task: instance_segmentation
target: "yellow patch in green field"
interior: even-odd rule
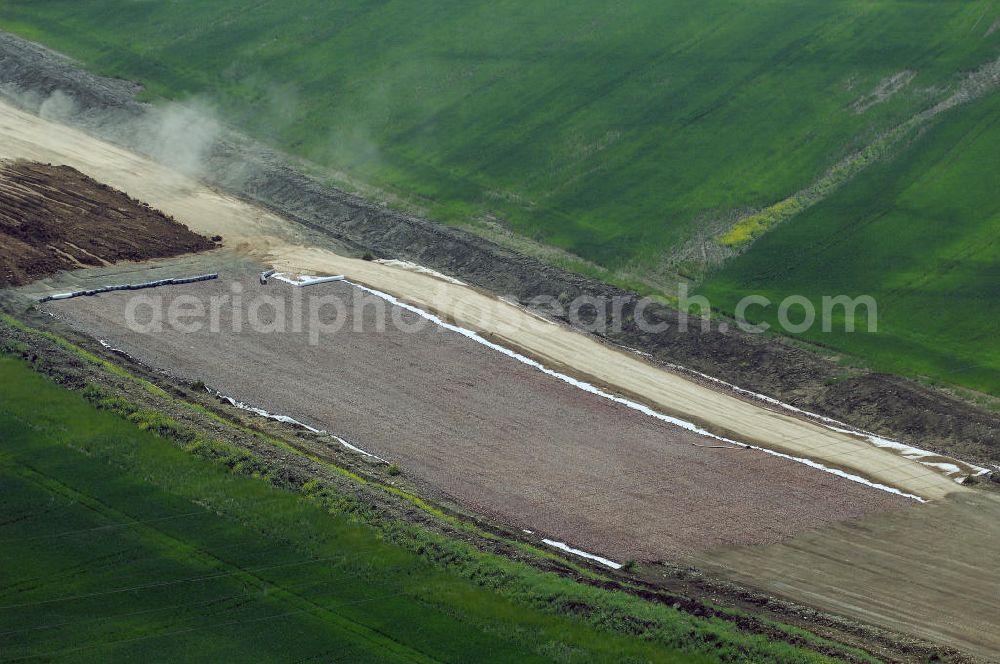
[[[744,245],[762,234],[775,225],[793,216],[807,207],[807,203],[800,196],[796,195],[785,199],[763,210],[740,221],[718,239],[723,246],[735,247]]]

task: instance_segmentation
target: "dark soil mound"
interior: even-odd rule
[[[211,249],[214,244],[166,215],[116,190],[95,181],[70,167],[24,162],[0,163],[0,286],[23,284],[62,270],[104,265],[123,260],[137,261]]]

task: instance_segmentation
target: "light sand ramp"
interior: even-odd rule
[[[501,344],[528,354],[546,365],[593,382],[613,392],[631,397],[657,410],[697,424],[714,433],[745,443],[751,443],[854,473],[923,498],[936,499],[963,488],[938,470],[874,445],[858,436],[835,431],[820,423],[745,400],[733,394],[705,386],[690,379],[655,366],[630,353],[610,347],[570,329],[536,318],[521,309],[469,288],[422,274],[348,258],[315,249],[296,249],[286,253],[276,252],[271,259],[283,269],[307,272],[336,272],[470,328]]]
[[[73,129],[46,121],[0,102],[0,158],[22,158],[66,164],[169,213],[198,233],[224,235],[228,246],[258,257],[289,273],[339,274],[446,318],[538,360],[549,367],[592,382],[610,392],[623,395],[722,436],[814,461],[926,499],[937,499],[962,488],[938,470],[874,445],[858,436],[832,430],[822,424],[709,387],[663,369],[562,326],[554,325],[510,304],[462,285],[402,267],[345,258],[325,249],[302,247],[294,241],[300,231],[295,225],[264,210],[205,187],[161,165]]]
[[[69,165],[96,180],[123,191],[173,217],[193,230],[206,236],[223,235],[229,247],[258,250],[272,243],[286,243],[298,230],[288,222],[264,210],[244,204],[236,199],[209,188],[175,171],[134,153],[61,124],[50,122],[0,102],[0,159],[23,159],[47,163]]]

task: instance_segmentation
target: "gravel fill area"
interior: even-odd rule
[[[46,311],[150,365],[191,381],[198,380],[238,400],[325,430],[402,467],[404,473],[469,508],[546,537],[616,559],[662,560],[723,546],[776,543],[800,531],[911,504],[911,501],[756,451],[699,447],[718,443],[565,384],[456,333],[447,331],[345,283],[328,283],[299,289],[275,280],[261,287],[256,273],[230,273],[216,281],[160,288],[140,296],[162,298],[162,311],[193,296],[210,308],[210,298],[232,297],[235,282],[243,293],[242,330],[234,330],[231,300],[219,308],[219,329],[185,333],[165,324],[160,331],[136,332],[126,325],[130,293],[113,293],[44,304]],[[292,331],[294,316],[285,317],[287,331],[252,329],[246,314],[256,312],[263,325],[277,328],[273,306],[257,306],[261,295],[273,296],[291,312],[296,296],[303,300],[303,331]],[[330,323],[336,309],[344,312],[342,328],[310,344],[309,298],[327,298],[320,320]],[[137,307],[139,322],[147,322],[149,308]],[[384,330],[377,323],[379,309],[386,315]]]

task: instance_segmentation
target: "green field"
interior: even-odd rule
[[[168,3],[60,0],[41,2],[10,1],[0,4],[0,25],[80,57],[102,71],[142,81],[155,96],[204,95],[231,122],[288,150],[423,203],[434,218],[459,221],[493,213],[522,232],[612,267],[635,261],[651,266],[706,216],[773,203],[803,186],[878,131],[907,117],[937,94],[930,89],[994,56],[1000,32],[983,37],[1000,12],[997,0],[967,2],[842,0],[827,2],[797,0],[632,2],[624,5],[591,0],[565,5],[553,3],[440,1],[431,3],[305,0],[289,3],[233,1]],[[851,107],[887,76],[912,69],[917,77],[899,94],[858,114]]]
[[[620,654],[643,661],[702,661],[643,642],[596,630],[581,623],[517,605],[381,540],[374,533],[261,481],[234,475],[196,458],[39,377],[19,361],[0,357],[0,614],[0,660],[28,657],[65,661],[275,661],[549,661],[554,655],[567,661],[618,660]]]
[[[852,183],[824,205],[797,213],[720,272],[709,272],[704,290],[724,312],[743,294],[878,295],[882,325],[877,336],[812,334],[810,340],[859,357],[876,367],[998,393],[995,329],[997,282],[988,247],[1000,230],[995,214],[1000,190],[987,181],[997,166],[991,130],[977,128],[989,114],[989,97],[916,126],[905,123],[953,92],[967,73],[1000,56],[1000,0],[760,0],[644,1],[616,5],[590,0],[573,3],[344,1],[299,0],[293,3],[212,2],[16,1],[0,2],[0,26],[69,53],[97,71],[144,82],[149,99],[196,97],[237,128],[320,165],[333,179],[447,222],[497,236],[481,222],[494,219],[522,236],[568,250],[611,271],[574,264],[576,269],[622,282],[670,289],[674,270],[700,279],[712,261],[675,253],[693,238],[745,238],[750,231],[725,234],[737,217],[787,201],[850,156],[874,145],[892,161],[849,171]],[[925,274],[947,274],[933,285],[919,281]]]
[[[832,334],[823,333],[818,326],[804,338],[870,359],[876,369],[926,376],[1000,395],[1000,344],[996,338],[1000,321],[1000,159],[1000,94],[952,110],[922,137],[892,159],[878,165],[822,203],[761,238],[750,252],[736,259],[706,283],[703,290],[714,306],[730,312],[744,292],[762,293],[776,303],[793,293],[808,296],[820,312],[822,296],[871,294],[878,304],[878,334],[844,332],[843,317],[836,318]],[[750,308],[754,320],[776,325],[776,304],[768,309]],[[864,315],[858,317],[856,330],[866,330]],[[796,308],[792,321],[800,321],[801,310]]]

